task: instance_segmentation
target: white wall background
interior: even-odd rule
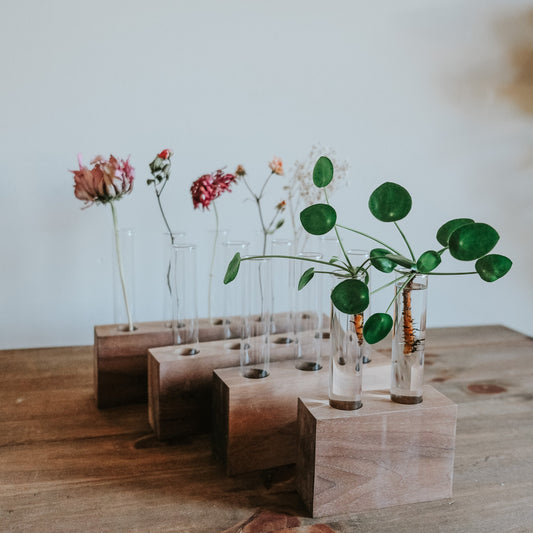
[[[0,173],[2,185],[0,195],[0,349],[92,343],[92,325],[112,322],[111,213],[104,205],[81,210],[82,203],[73,197],[73,180],[67,169],[76,168],[76,154],[81,151],[87,161],[97,153],[130,156],[138,174],[134,193],[117,204],[122,225],[135,226],[139,232],[137,318],[143,320],[157,319],[160,305],[152,289],[162,270],[145,247],[153,234],[164,231],[152,190],[146,187],[147,165],[161,148],[174,148],[173,173],[163,199],[171,222],[198,243],[200,264],[207,263],[206,231],[214,225],[213,213],[193,211],[188,188],[197,176],[226,164],[230,170],[242,162],[258,187],[274,154],[282,157],[288,170],[294,160],[304,158],[315,141],[335,148],[339,155],[351,161],[350,185],[332,199],[342,223],[368,230],[400,245],[397,235],[370,217],[366,205],[369,193],[384,180],[397,180],[413,193],[414,209],[402,226],[419,252],[435,247],[434,231],[448,218],[467,216],[493,224],[502,236],[497,251],[511,257],[515,264],[509,276],[490,285],[474,277],[436,277],[431,279],[428,323],[435,326],[501,323],[533,335],[533,303],[531,227],[533,121],[531,72],[519,70],[532,57],[533,1],[470,0],[292,1],[201,0],[193,1],[139,0],[3,0],[0,6]],[[255,212],[242,185],[218,203],[223,222],[237,239],[257,224]],[[277,178],[270,192],[272,205],[282,198],[282,178]],[[205,289],[200,287],[200,313],[205,313]]]

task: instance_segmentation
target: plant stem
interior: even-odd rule
[[[473,271],[471,272],[455,272],[445,273],[429,272],[424,274],[427,275],[439,275],[443,276],[450,275],[467,275],[478,274],[478,272],[477,271]]]
[[[350,269],[340,265],[332,265],[328,262],[312,259],[303,257],[282,255],[260,255],[258,256],[249,256],[241,258],[241,261],[244,261],[253,259],[268,258],[278,258],[293,259],[302,261],[306,261],[329,266],[336,266],[346,271],[351,274],[352,272]]]
[[[400,253],[390,246],[383,242],[369,235],[354,229],[338,224],[335,226],[356,233],[372,240],[384,246],[388,249],[390,250],[397,255],[401,255]]]
[[[110,203],[111,207],[113,220],[115,240],[115,244],[116,250],[119,275],[121,283],[125,307],[127,316],[128,324],[128,331],[133,331],[134,329],[133,323],[129,307],[128,298],[125,283],[123,270],[121,258],[119,237],[117,217],[115,208],[113,200]]]
[[[219,228],[219,219],[218,212],[216,207],[216,203],[213,201],[212,203],[214,210],[216,221],[216,225],[215,236],[213,242],[212,256],[211,261],[209,277],[208,288],[208,315],[209,323],[211,323],[211,294],[213,273],[216,250]]]
[[[350,260],[346,252],[341,239],[340,238],[338,230],[336,224],[334,228],[335,230],[336,236],[347,263],[351,268],[352,266]],[[326,189],[325,188],[323,189],[325,198],[328,205],[330,205],[329,202]]]
[[[385,311],[387,314],[394,301],[396,300],[403,290],[411,280],[415,277],[416,273],[414,272],[410,272],[404,276],[408,277],[407,281],[402,285],[401,289],[397,292]]]
[[[395,220],[394,224],[400,233],[404,241],[407,246],[410,253],[411,257],[414,262],[416,262],[416,260],[414,254],[408,241],[405,235],[400,228],[396,221]]]
[[[160,198],[164,185],[163,186],[160,191],[158,191],[154,182],[154,185],[156,196],[161,213],[166,227],[167,227],[171,240],[171,244],[174,244],[174,236],[167,219],[164,212],[161,202]]]
[[[370,294],[374,294],[396,283],[399,280],[404,278],[402,277],[406,277],[410,274],[405,274],[399,278],[397,278],[386,284],[372,291]]]

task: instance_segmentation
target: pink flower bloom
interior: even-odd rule
[[[120,199],[122,196],[131,192],[135,175],[134,169],[129,162],[129,158],[125,160],[120,160],[111,155],[107,160],[100,156],[96,156],[91,162],[92,168],[88,168],[82,164],[80,155],[78,154],[79,170],[71,171],[74,175],[74,193],[77,198],[83,201],[89,206],[95,203],[106,203],[111,201]]]
[[[281,158],[277,157],[273,157],[273,158],[269,164],[269,168],[271,169],[272,173],[279,175],[283,175],[284,173],[283,168],[283,164]]]
[[[159,153],[157,157],[158,157],[162,159],[169,159],[172,154],[173,156],[173,151],[169,149],[165,149]]]
[[[218,170],[210,174],[203,175],[192,183],[191,192],[193,203],[195,209],[201,206],[205,209],[209,208],[210,203],[220,196],[225,191],[231,192],[230,185],[236,181],[235,175],[227,173],[225,174],[222,170]]]

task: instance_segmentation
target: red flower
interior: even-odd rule
[[[191,192],[193,203],[195,209],[201,206],[205,209],[209,207],[210,203],[220,196],[225,191],[231,192],[230,185],[236,181],[235,175],[227,173],[226,174],[221,170],[217,170],[216,172],[203,175],[192,183]]]
[[[168,149],[165,149],[159,153],[157,157],[161,158],[162,159],[169,159],[172,154],[173,156],[173,154],[172,150]]]

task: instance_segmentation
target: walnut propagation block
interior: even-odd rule
[[[457,405],[430,386],[425,386],[423,403],[415,405],[402,405],[390,401],[388,391],[370,391],[363,395],[363,407],[356,411],[339,411],[328,406],[326,397],[320,400],[299,398],[298,417],[297,490],[312,516],[319,517],[452,497],[452,491]]]
[[[163,440],[175,437],[200,433],[211,430],[213,370],[235,367],[235,371],[239,373],[240,357],[240,339],[229,339],[199,343],[199,353],[195,355],[186,355],[191,349],[191,345],[170,346],[150,349],[148,353],[148,419],[157,438]],[[285,343],[276,344],[276,339],[285,337],[287,333],[272,336],[270,354],[271,361],[293,360],[295,346]]]
[[[94,326],[94,343],[93,352],[94,374],[94,392],[97,408],[105,408],[147,402],[147,352],[149,348],[168,346],[174,344],[174,334],[169,321],[156,321],[152,322],[138,322],[134,331],[120,331],[118,324],[100,325]],[[240,337],[241,331],[241,317],[234,316],[227,319],[199,319],[199,342],[206,342]],[[287,313],[274,314],[274,322],[277,332],[282,333],[287,326]]]
[[[270,376],[263,379],[248,379],[241,376],[238,368],[217,369],[214,373],[213,438],[215,451],[225,464],[228,476],[255,470],[271,468],[296,463],[298,438],[297,427],[298,397],[328,397],[328,375],[329,357],[325,356],[322,360],[323,368],[319,371],[304,371],[296,369],[293,360],[274,363],[270,364]],[[363,389],[385,387],[390,383],[390,357],[379,353],[374,352],[370,363],[364,365],[363,376]],[[323,350],[328,353],[327,342]]]

